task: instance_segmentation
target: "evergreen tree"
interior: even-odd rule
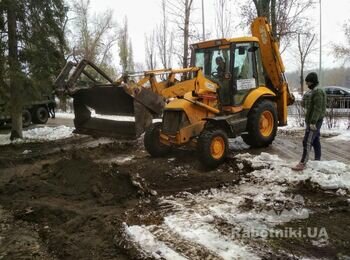
[[[132,71],[131,72],[135,71],[135,66],[133,56],[133,50],[131,40],[129,40],[128,55],[128,71]]]
[[[120,31],[119,35],[119,39],[118,43],[119,51],[120,64],[122,68],[123,73],[127,72],[134,71],[134,65],[132,45],[130,39],[129,41],[128,29],[128,25],[127,18],[125,18],[123,27]]]
[[[28,99],[38,96],[43,88],[52,88],[52,84],[55,78],[58,74],[64,63],[64,54],[65,44],[63,31],[67,9],[64,4],[63,0],[2,0],[0,6],[0,88],[5,89],[8,85],[11,94],[10,105],[11,103],[12,132],[11,137],[15,138],[22,137],[22,133],[21,114],[23,102]]]

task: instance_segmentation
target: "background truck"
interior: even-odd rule
[[[44,124],[48,121],[49,115],[49,107],[55,107],[55,101],[53,95],[51,94],[52,90],[51,87],[43,91],[42,90],[37,93],[38,91],[30,87],[28,87],[25,92],[30,94],[24,96],[26,97],[23,103],[23,127],[28,127],[31,123],[36,124]],[[10,102],[10,97],[8,89],[3,89],[0,92],[0,126],[7,124],[11,122],[11,112],[9,104]],[[35,92],[35,96],[31,94]]]

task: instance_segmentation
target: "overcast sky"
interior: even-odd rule
[[[132,40],[135,62],[144,63],[144,34],[152,31],[160,21],[161,10],[160,10],[161,0],[91,0],[91,12],[100,12],[107,9],[113,9],[116,21],[121,25],[124,16],[128,16],[129,29],[129,33]],[[344,33],[342,27],[346,20],[350,20],[350,0],[322,0],[322,26],[323,55],[324,67],[331,67],[341,65],[341,63],[337,63],[332,55],[332,42],[341,43],[345,43]],[[206,17],[205,24],[207,29],[214,28],[215,23],[214,6],[215,0],[204,0]],[[283,54],[284,61],[287,71],[291,71],[297,69],[293,51],[289,50]],[[318,34],[319,26],[319,0],[315,0],[316,4],[313,10],[310,10],[310,14],[316,29],[315,33]],[[234,2],[239,0],[232,0],[233,22],[237,23],[239,10],[235,7]],[[318,67],[318,53],[314,53],[314,55],[308,64],[313,67]],[[236,29],[232,37],[243,35],[241,29]],[[197,9],[194,19],[200,22],[200,10]],[[198,7],[200,7],[201,0],[194,0]]]

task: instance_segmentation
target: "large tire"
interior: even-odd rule
[[[272,101],[268,100],[262,100],[255,105],[251,110],[248,115],[247,130],[248,134],[243,134],[242,138],[246,144],[256,148],[265,147],[269,146],[275,138],[277,131],[278,120],[277,117],[277,113],[275,105]]]
[[[34,124],[46,124],[48,120],[49,116],[48,109],[46,107],[40,106],[35,108],[34,107],[32,114],[32,120]]]
[[[153,157],[161,157],[166,155],[170,152],[171,148],[170,146],[165,145],[160,142],[160,131],[162,123],[158,122],[153,124],[146,130],[144,137],[144,144],[145,148],[149,154]]]
[[[28,127],[28,125],[29,127],[32,121],[32,117],[30,112],[26,109],[24,111],[23,109],[22,118],[23,118],[22,121],[23,119],[22,123],[24,128]]]
[[[228,144],[228,139],[227,135],[225,131],[221,129],[214,128],[212,129],[205,129],[201,134],[198,140],[197,148],[199,159],[202,164],[208,168],[215,168],[224,162],[228,152],[229,147]]]

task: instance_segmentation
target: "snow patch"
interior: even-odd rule
[[[249,149],[250,146],[245,143],[242,138],[243,137],[236,137],[238,138],[230,139],[229,140],[229,149],[235,151],[239,151]]]
[[[325,118],[322,125],[321,131],[330,132],[332,132],[342,130],[347,130],[349,126],[349,119],[346,117],[339,117],[341,118],[336,118],[336,125],[331,129],[328,128],[327,123],[327,119]],[[298,130],[305,129],[305,127],[301,127],[299,124],[305,119],[301,118],[301,119],[296,116],[292,115],[289,115],[288,118],[288,122],[287,126],[279,127],[279,129],[286,129],[291,130],[293,129]]]
[[[332,137],[326,140],[329,141],[350,141],[350,130],[344,130],[340,132],[338,132],[338,135],[334,137]]]
[[[60,112],[56,112],[55,115],[56,118],[70,119],[74,119],[74,113]]]
[[[301,172],[295,172],[290,169],[292,165],[281,159],[276,155],[271,155],[267,153],[261,153],[261,155],[255,156],[245,153],[247,154],[236,155],[239,159],[251,162],[252,167],[257,169],[250,174],[257,178],[258,178],[266,182],[276,182],[281,183],[285,182],[290,183],[294,183],[307,180],[308,179],[313,182],[318,184],[325,189],[345,189],[350,190],[350,166],[341,162],[335,161],[309,161],[305,170]]]
[[[130,116],[123,116],[109,115],[105,115],[97,114],[93,111],[91,114],[91,117],[105,119],[117,121],[135,121],[135,118]],[[56,114],[56,118],[74,119],[75,116],[74,113],[57,112]]]
[[[170,248],[163,242],[160,241],[155,238],[154,235],[143,226],[129,226],[125,225],[125,232],[128,237],[138,244],[138,246],[142,248],[144,256],[145,255],[151,256],[155,259],[167,259],[182,260],[187,259]]]
[[[25,143],[38,142],[51,141],[68,138],[74,136],[73,132],[72,134],[73,128],[65,126],[49,127],[45,126],[23,131],[23,139],[17,139],[11,142],[10,138],[10,134],[8,134],[0,135],[0,145],[7,145],[12,143],[15,144]]]
[[[249,250],[247,247],[240,244],[227,238],[216,231],[214,226],[206,223],[208,219],[208,216],[203,217],[198,214],[195,219],[192,215],[188,216],[186,213],[181,215],[175,215],[169,216],[164,219],[164,223],[173,231],[179,234],[188,240],[192,241],[201,245],[214,252],[218,255],[224,259],[253,259],[261,259],[251,252]],[[192,220],[196,219],[197,221],[188,221],[188,217]],[[209,219],[213,219],[212,215]]]

